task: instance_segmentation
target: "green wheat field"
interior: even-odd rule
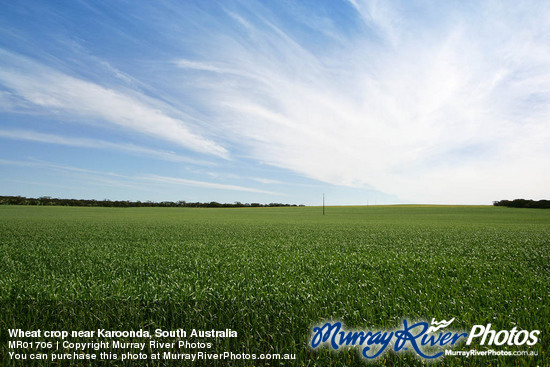
[[[205,209],[185,208],[105,208],[0,206],[0,290],[1,364],[6,366],[37,365],[276,365],[323,366],[369,365],[355,347],[336,352],[324,347],[313,351],[309,346],[313,326],[328,320],[340,320],[349,329],[374,330],[395,329],[404,320],[456,319],[453,328],[469,331],[473,325],[491,323],[494,330],[513,329],[540,330],[539,341],[535,346],[506,346],[495,349],[536,351],[538,356],[505,357],[489,356],[470,357],[448,356],[434,363],[439,366],[550,366],[550,211],[483,206],[400,206],[328,207],[324,217],[320,207]],[[48,362],[16,361],[8,357],[9,328],[28,330],[120,330],[231,329],[238,332],[238,338],[213,339],[209,352],[260,353],[293,353],[295,361],[201,361],[189,364],[181,361],[83,362]],[[387,353],[370,365],[412,366],[428,364],[411,353]],[[461,345],[454,350],[487,349],[486,345]]]

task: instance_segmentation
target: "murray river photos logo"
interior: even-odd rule
[[[480,345],[495,346],[510,345],[508,346],[534,345],[538,342],[539,330],[528,331],[524,330],[519,330],[515,327],[510,330],[493,330],[490,324],[473,326],[470,332],[445,330],[452,324],[455,319],[437,321],[433,318],[431,324],[425,321],[410,323],[404,318],[401,329],[379,331],[347,330],[343,327],[341,322],[327,322],[323,325],[314,327],[310,345],[314,349],[324,345],[336,351],[344,347],[359,347],[363,357],[370,360],[376,359],[392,348],[395,352],[406,351],[412,351],[422,358],[427,359],[436,359],[441,357],[446,353],[443,351],[463,342],[468,345],[475,341]]]

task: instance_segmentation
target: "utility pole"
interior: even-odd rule
[[[323,217],[325,214],[325,195],[323,192]]]

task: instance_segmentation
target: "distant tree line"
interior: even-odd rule
[[[533,208],[550,209],[550,200],[538,200],[538,201],[522,199],[516,199],[514,200],[508,200],[494,201],[493,204],[495,206],[500,206],[520,208]]]
[[[246,203],[236,202],[231,204],[227,203],[210,202],[206,203],[179,201],[175,202],[169,201],[156,202],[148,201],[122,201],[103,199],[105,200],[71,199],[62,199],[45,196],[37,198],[30,198],[19,196],[0,196],[0,205],[34,205],[57,206],[76,206],[99,207],[178,207],[225,208],[248,207],[282,207],[299,206],[295,204],[273,203],[266,204],[254,203]]]

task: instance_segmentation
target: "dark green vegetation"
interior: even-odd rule
[[[492,347],[497,350],[535,350],[539,357],[446,357],[436,366],[549,365],[550,303],[550,211],[488,207],[398,206],[394,207],[329,207],[324,218],[320,208],[252,208],[240,209],[31,207],[3,205],[0,209],[0,321],[3,365],[15,365],[6,356],[7,328],[70,330],[93,330],[99,328],[118,330],[157,329],[232,329],[239,332],[238,338],[214,340],[212,350],[254,353],[297,353],[297,361],[291,365],[321,366],[361,364],[363,360],[356,349],[335,353],[328,350],[312,351],[307,347],[312,326],[328,319],[340,319],[347,328],[378,330],[397,327],[403,318],[421,320],[457,318],[453,327],[469,331],[473,325],[491,323],[495,330],[513,329],[542,330],[538,344],[533,347]],[[387,353],[376,363],[390,365],[421,365],[425,363],[411,354]]]
[[[250,203],[243,203],[239,202],[229,203],[207,202],[209,203],[179,201],[175,202],[169,201],[156,202],[148,201],[143,202],[139,201],[118,200],[110,200],[106,199],[102,200],[84,199],[66,199],[54,198],[47,196],[36,198],[30,198],[19,196],[0,196],[0,205],[25,205],[48,206],[75,206],[98,207],[115,207],[119,208],[140,207],[159,207],[170,208],[177,207],[181,208],[185,207],[198,208],[228,208],[251,207],[281,207],[298,206],[295,204],[271,203],[270,204]]]
[[[550,200],[538,200],[538,201],[522,199],[516,199],[514,200],[502,200],[493,202],[493,206],[501,206],[517,208],[533,208],[546,209],[550,209]]]

